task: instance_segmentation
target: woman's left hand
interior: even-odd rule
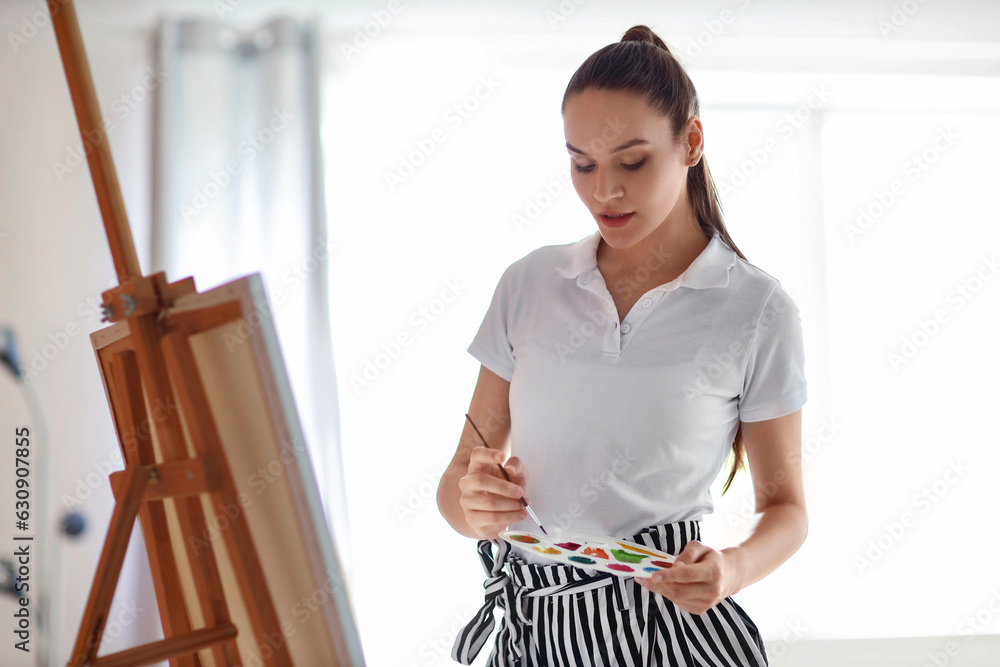
[[[675,560],[673,567],[654,573],[652,577],[644,578],[636,577],[636,581],[647,590],[662,595],[686,611],[695,614],[701,614],[739,590],[737,566],[734,554],[715,550],[695,540],[690,540]]]

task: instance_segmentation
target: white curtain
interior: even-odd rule
[[[193,275],[199,292],[256,271],[262,275],[301,423],[317,475],[320,492],[342,564],[348,576],[352,570],[345,495],[341,465],[339,401],[331,346],[327,270],[338,251],[326,228],[319,126],[319,32],[317,19],[278,18],[251,29],[203,19],[160,18],[157,28],[155,73],[162,83],[156,88],[153,158],[152,271],[165,271],[170,282]]]

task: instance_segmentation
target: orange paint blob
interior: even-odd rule
[[[609,560],[609,556],[603,549],[591,547],[586,547],[582,553],[586,555],[594,556],[602,559]]]

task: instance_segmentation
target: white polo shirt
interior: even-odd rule
[[[511,452],[523,460],[529,475],[526,494],[545,528],[556,527],[625,538],[650,525],[702,517],[714,509],[710,490],[731,448],[739,421],[762,421],[800,410],[807,398],[801,325],[798,308],[775,278],[737,256],[716,233],[703,251],[680,276],[643,294],[622,322],[595,259],[601,235],[599,231],[575,243],[540,247],[510,265],[502,275],[483,322],[468,351],[487,368],[510,382]],[[511,525],[513,529],[538,530],[531,518]],[[653,252],[647,265],[654,268],[659,260]]]

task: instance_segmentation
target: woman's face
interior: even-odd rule
[[[587,89],[567,99],[563,115],[567,149],[571,157],[571,176],[575,189],[596,220],[605,242],[616,248],[629,248],[644,239],[666,222],[671,226],[692,224],[698,228],[686,194],[687,170],[693,158],[700,157],[700,141],[689,151],[686,131],[682,145],[676,142],[668,119],[654,113],[640,96],[627,92]],[[617,223],[603,214],[610,213],[633,213],[624,224]],[[696,121],[698,133],[700,137],[700,121]]]

